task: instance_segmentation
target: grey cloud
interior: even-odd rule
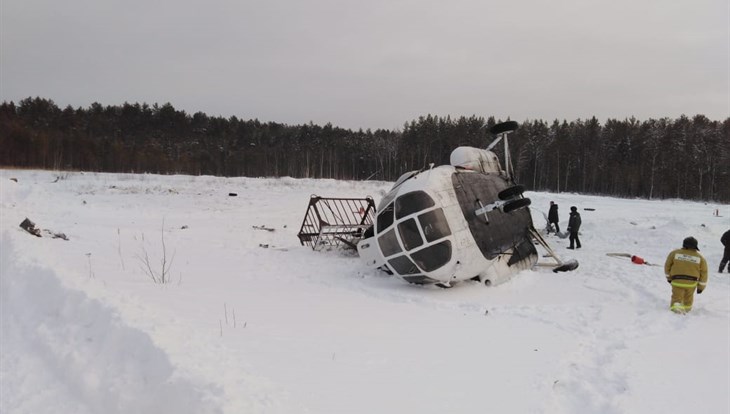
[[[702,114],[721,120],[730,115],[728,69],[729,32],[726,0],[632,1],[565,0],[560,2],[528,1],[458,1],[374,0],[369,2],[324,0],[212,1],[97,1],[3,0],[0,29],[0,100],[17,100],[30,96],[51,97],[58,105],[86,106],[95,101],[112,105],[127,101],[168,102],[185,111],[289,123],[328,123],[351,128],[395,128],[420,115],[492,115],[519,120],[635,117],[642,118]]]

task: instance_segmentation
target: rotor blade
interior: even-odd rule
[[[490,128],[489,132],[496,135],[505,132],[509,132],[513,131],[517,129],[519,125],[516,121],[508,121],[497,124]]]

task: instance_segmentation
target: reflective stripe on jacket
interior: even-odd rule
[[[683,288],[693,288],[698,286],[698,278],[690,276],[682,275],[676,275],[669,278],[672,286]],[[704,284],[703,287],[704,289]]]
[[[665,274],[673,286],[687,288],[692,288],[697,287],[699,291],[704,289],[707,283],[708,272],[706,259],[697,251],[693,249],[685,249],[684,248],[674,250],[669,254],[665,263]]]

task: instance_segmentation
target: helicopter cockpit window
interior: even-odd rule
[[[451,242],[448,240],[444,240],[444,241],[425,248],[417,252],[411,254],[411,258],[416,262],[421,269],[426,272],[431,272],[447,264],[451,258],[452,254]]]
[[[435,204],[434,200],[426,193],[422,191],[415,191],[402,195],[396,199],[395,206],[396,218],[399,219],[408,215],[434,206]]]
[[[405,256],[400,256],[390,260],[388,262],[389,267],[393,269],[396,272],[401,275],[410,275],[420,273],[420,271],[417,267],[409,258]]]
[[[383,235],[378,238],[378,243],[382,252],[384,257],[387,257],[402,251],[399,243],[396,237],[395,229],[391,229]]]
[[[394,220],[393,211],[393,204],[391,203],[386,207],[378,214],[377,221],[377,232],[381,233],[391,225],[392,225]]]
[[[442,209],[439,208],[420,215],[418,218],[427,242],[431,242],[450,235],[451,233],[445,216]]]
[[[398,230],[404,245],[405,249],[409,251],[413,249],[422,245],[423,241],[419,231],[418,226],[415,220],[411,218],[398,224]]]

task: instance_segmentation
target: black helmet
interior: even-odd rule
[[[577,207],[576,206],[572,206],[571,205],[570,210],[574,212],[577,211]]]
[[[693,237],[688,237],[683,240],[683,248],[687,249],[691,249],[698,250],[699,252],[698,245],[698,241]]]

